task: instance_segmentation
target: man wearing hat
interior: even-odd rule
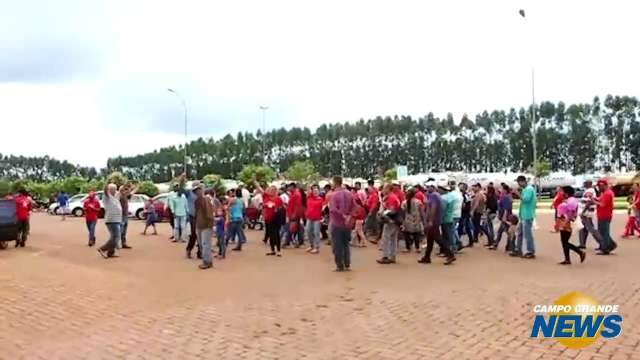
[[[203,189],[203,185],[197,180],[192,182],[192,189],[189,191],[185,191],[185,196],[186,196],[188,212],[187,213],[187,220],[189,223],[190,232],[189,239],[186,249],[186,254],[189,259],[193,249],[197,244],[197,258],[199,259],[202,257],[200,245],[200,242],[197,241],[197,230],[196,223],[197,225],[196,212],[196,201],[198,197],[197,192]]]
[[[436,186],[435,182],[431,181],[426,184],[427,192],[427,200],[425,208],[425,233],[427,240],[427,246],[424,255],[418,262],[420,263],[427,264],[431,263],[431,253],[433,250],[434,242],[438,244],[442,252],[446,257],[445,265],[448,265],[457,260],[451,250],[450,246],[443,241],[440,231],[440,227],[442,223],[442,199],[436,190]]]
[[[520,175],[516,180],[521,190],[520,197],[519,217],[518,230],[515,250],[509,254],[512,256],[520,256],[526,259],[535,259],[535,244],[533,234],[533,223],[536,213],[536,205],[537,201],[536,196],[536,192],[532,185],[529,184],[525,176]],[[526,240],[527,252],[523,254],[523,238]]]
[[[601,243],[598,255],[607,255],[618,247],[616,243],[611,237],[610,232],[611,221],[613,216],[614,200],[615,195],[609,186],[605,178],[597,181],[597,186],[600,192],[600,196],[595,200],[598,231],[601,237]]]

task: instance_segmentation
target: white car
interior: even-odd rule
[[[134,194],[129,201],[128,216],[142,220],[145,218],[144,211],[144,207],[149,198],[143,194]],[[87,194],[80,194],[70,198],[69,205],[70,213],[76,217],[80,217],[84,216],[84,202],[88,196]],[[102,218],[104,214],[103,198],[104,192],[99,190],[96,194],[102,209],[99,216]]]
[[[48,213],[52,215],[62,215],[62,209],[60,209],[58,202],[54,203],[49,206]],[[78,201],[83,199],[88,195],[86,194],[78,194],[69,198],[69,209],[73,209],[71,204],[74,203],[74,205]]]
[[[145,205],[149,198],[147,195],[141,194],[133,194],[129,200],[128,213],[128,217],[134,217],[140,220],[144,220],[146,216],[144,212]]]

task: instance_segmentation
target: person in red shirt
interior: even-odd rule
[[[34,202],[25,189],[21,189],[18,196],[15,197],[18,232],[18,239],[15,246],[24,247],[28,237],[30,229],[30,214],[33,208]]]
[[[286,214],[290,230],[298,230],[295,234],[291,231],[287,231],[287,238],[283,247],[288,247],[291,243],[295,241],[295,247],[298,248],[304,244],[304,229],[301,220],[304,213],[304,209],[302,195],[300,191],[297,187],[296,183],[289,183],[287,190],[289,194],[289,202],[286,209]],[[294,234],[296,238],[294,240]]]
[[[324,200],[320,195],[319,186],[316,184],[311,187],[311,193],[307,196],[307,200],[305,216],[307,221],[306,225],[307,237],[309,240],[309,247],[306,251],[313,254],[317,254],[319,253],[321,226],[323,218],[322,209],[323,211]]]
[[[614,193],[609,187],[607,181],[602,179],[597,182],[597,186],[600,192],[600,196],[596,199],[595,203],[597,206],[596,213],[598,226],[598,230],[602,238],[602,242],[597,255],[607,255],[618,247],[616,243],[611,237],[610,232],[610,226],[613,215],[614,201]]]
[[[83,204],[84,211],[85,215],[86,225],[89,235],[88,246],[94,246],[96,239],[95,234],[95,230],[97,223],[99,213],[101,209],[101,205],[98,198],[96,197],[95,192],[91,191],[86,199]]]
[[[365,209],[364,205],[359,197],[354,196],[355,205],[353,210],[352,217],[355,221],[354,229],[357,240],[355,245],[359,247],[366,247],[366,236],[364,232],[364,222],[367,216],[367,213]]]
[[[559,206],[564,202],[565,198],[565,193],[564,193],[562,188],[561,187],[557,187],[556,192],[556,196],[555,196],[551,206],[554,210],[554,228],[553,232],[557,232],[559,231],[559,227],[558,210]]]
[[[423,207],[424,207],[426,199],[425,193],[424,192],[424,188],[419,184],[415,186],[416,192],[414,196],[414,198],[420,202],[420,206]]]
[[[380,200],[378,189],[374,185],[374,181],[369,179],[368,183],[367,196],[365,206],[365,208],[368,214],[365,223],[365,230],[370,234],[376,235],[378,233],[379,227],[377,220],[377,214],[379,210]]]
[[[265,255],[272,256],[274,255],[281,256],[281,247],[280,228],[285,222],[284,204],[275,186],[269,186],[265,192],[257,182],[255,184],[256,192],[261,193],[263,197],[263,216],[265,223],[265,231],[270,243],[271,251]]]
[[[383,206],[384,210],[383,215],[384,222],[382,234],[382,241],[383,257],[376,261],[381,264],[391,264],[396,262],[397,242],[398,241],[399,225],[398,217],[401,206],[401,202],[395,192],[391,184],[386,184],[383,189]]]
[[[401,203],[405,201],[405,194],[400,183],[397,183],[397,182],[393,184],[393,192]]]

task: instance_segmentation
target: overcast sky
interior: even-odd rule
[[[221,136],[263,127],[259,105],[268,105],[267,128],[301,126],[316,127],[325,122],[354,121],[379,115],[407,114],[419,117],[431,111],[442,117],[449,111],[455,115],[527,105],[531,100],[531,65],[535,67],[537,100],[588,102],[597,94],[640,95],[639,0],[451,0],[447,1],[301,0],[167,1],[147,0],[0,0],[0,154],[49,155],[85,165],[105,167],[107,157],[137,154],[184,141],[181,101],[165,89],[176,88],[188,103],[190,136]],[[520,8],[526,9],[526,21],[517,14]]]

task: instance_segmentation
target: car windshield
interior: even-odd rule
[[[87,196],[86,194],[79,194],[72,196],[69,200],[69,202],[79,201],[80,200]]]

